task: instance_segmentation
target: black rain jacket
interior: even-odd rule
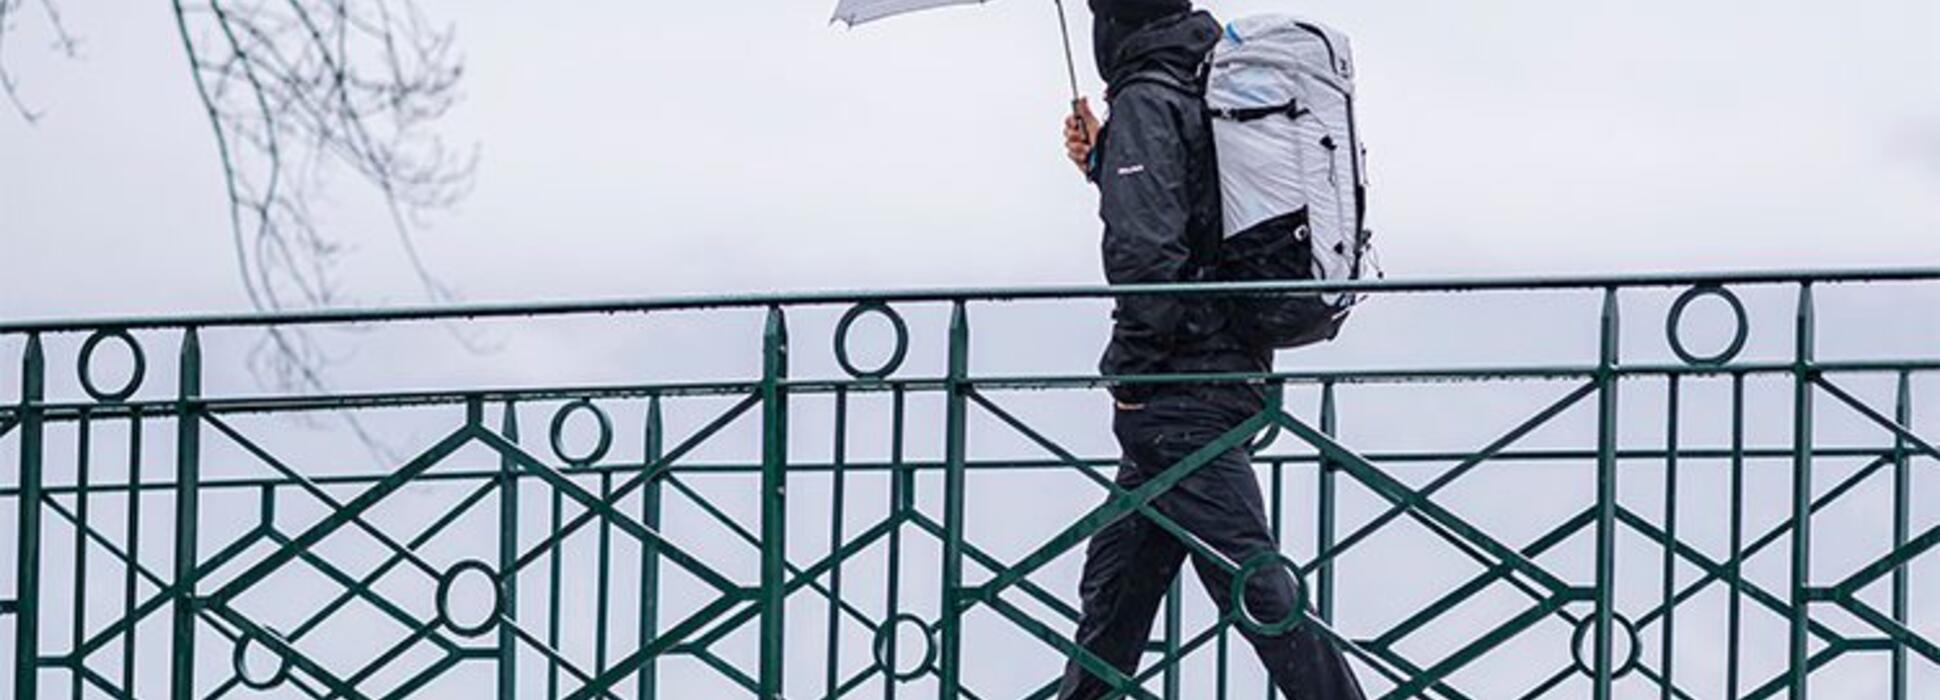
[[[1203,103],[1205,57],[1218,39],[1220,26],[1203,10],[1160,20],[1122,36],[1109,56],[1101,56],[1100,68],[1109,86],[1110,121],[1100,132],[1088,174],[1100,190],[1100,216],[1104,225],[1102,249],[1106,278],[1113,284],[1172,283],[1211,280],[1221,239],[1221,208],[1210,117]],[[1223,302],[1210,297],[1137,296],[1117,299],[1112,337],[1100,363],[1100,371],[1109,375],[1270,371],[1272,351],[1245,342],[1226,320]],[[1260,397],[1256,387],[1130,384],[1114,386],[1112,392],[1121,402],[1141,403],[1160,393],[1178,391],[1233,397],[1241,409],[1255,408]]]

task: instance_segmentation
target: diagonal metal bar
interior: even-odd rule
[[[1793,607],[1778,595],[1744,580],[1736,580],[1734,588],[1781,618],[1791,614]],[[1715,578],[1730,578],[1729,566],[1706,557],[1685,543],[1676,543],[1679,557],[1685,558],[1709,574],[1715,574]],[[1642,535],[1663,542],[1663,531],[1624,507],[1615,513],[1618,524],[1627,525]],[[1807,619],[1806,632],[1830,642],[1838,642],[1843,639],[1838,632],[1815,620]]]
[[[85,657],[122,635],[130,632],[149,616],[167,607],[181,592],[182,584],[172,583],[160,588],[155,595],[132,610],[124,613],[121,618],[103,628],[72,652],[74,656]],[[225,566],[232,560],[240,556],[263,537],[261,529],[257,528],[240,536],[220,551],[197,566],[195,573],[196,578],[207,576]]]
[[[1940,664],[1940,646],[1926,639],[1904,624],[1895,620],[1889,615],[1850,595],[1841,595],[1836,598],[1835,603],[1888,636],[1892,643],[1920,654],[1935,664]]]
[[[331,496],[319,486],[217,416],[204,416],[205,421],[264,464],[282,475],[310,495],[336,511],[342,509],[344,504]],[[397,542],[381,529],[359,517],[351,519],[351,523],[374,538],[423,572],[434,577],[439,573],[427,562],[418,557],[407,547]]]
[[[312,551],[306,549],[301,552],[300,559],[334,582],[346,588],[344,595],[353,600],[364,600],[406,629],[420,629],[430,623],[417,618],[394,602],[377,593],[371,586],[373,582],[368,579],[360,581]],[[447,652],[456,652],[460,645],[441,636],[432,640]],[[265,537],[280,544],[286,544],[291,540],[281,532],[270,529],[265,532]],[[296,629],[307,631],[314,629],[314,622],[323,618],[319,615]],[[302,640],[293,632],[284,638],[291,643],[297,643]]]
[[[591,682],[593,675],[575,665],[560,652],[531,632],[518,624],[516,618],[503,612],[498,619],[498,625],[544,657],[549,667],[560,669],[581,682]],[[481,658],[492,651],[481,649],[477,651]],[[611,693],[602,691],[600,697],[613,697]],[[723,598],[721,601],[732,602],[730,598]]]
[[[435,623],[419,625],[403,638],[376,656],[346,678],[345,683],[350,686],[357,687],[384,670],[389,664],[402,656],[420,642],[434,637]],[[456,660],[455,648],[447,648],[441,658],[447,660]]]
[[[1513,568],[1507,563],[1497,563],[1462,585],[1424,606],[1413,615],[1396,624],[1373,641],[1372,645],[1384,648],[1391,647],[1413,632],[1452,610],[1456,604],[1477,594],[1498,580],[1518,581],[1509,575]],[[1586,509],[1520,550],[1523,555],[1532,559],[1560,544],[1595,521],[1595,509]]]
[[[1520,696],[1518,700],[1533,700],[1544,696],[1556,686],[1579,672],[1572,666],[1566,666],[1554,673],[1529,691]],[[1698,700],[1693,695],[1673,685],[1667,685],[1663,675],[1640,661],[1635,667],[1635,672],[1656,684],[1671,697],[1683,700]]]
[[[1860,589],[1876,581],[1907,562],[1940,544],[1940,526],[1936,526],[1896,548],[1875,562],[1853,573],[1829,589],[1834,597],[1851,598]]]
[[[1143,689],[1140,684],[1088,650],[1040,622],[1027,613],[1011,605],[995,593],[983,598],[984,602],[993,610],[1027,633],[1050,646],[1081,665],[1096,677],[1108,684],[1116,691],[1146,700],[1161,700],[1157,696]]]
[[[1699,564],[1704,575],[1681,590],[1666,604],[1659,606],[1636,619],[1638,629],[1649,627],[1665,614],[1668,608],[1676,606],[1697,595],[1714,583],[1725,579],[1740,564],[1774,543],[1790,531],[1790,519],[1779,523],[1733,557],[1712,568],[1708,560],[1685,558],[1684,549],[1677,547],[1666,547],[1683,558]],[[1818,497],[1808,511],[1815,514],[1891,462],[1885,456],[1876,459]],[[1665,537],[1657,536],[1660,545],[1670,541]],[[1644,530],[1642,534],[1653,537],[1652,530]]]
[[[652,542],[662,556],[686,570],[717,590],[724,593],[736,590],[738,586],[734,582],[705,564],[701,560],[676,546],[664,536],[618,510],[614,504],[620,501],[618,492],[612,500],[603,499],[575,483],[571,478],[553,469],[518,446],[492,433],[481,431],[479,440],[517,463],[521,468],[536,475],[543,481],[587,509],[585,516],[603,517],[627,534],[643,542]]]
[[[1935,459],[1940,459],[1940,449],[1897,421],[1877,411],[1821,374],[1812,377],[1815,384],[1871,421],[1886,429],[1896,437],[1905,441],[1906,445]]]
[[[1782,671],[1770,680],[1742,696],[1741,700],[1762,700],[1775,697],[1794,688],[1792,670]],[[1830,645],[1809,658],[1803,668],[1804,673],[1809,674],[1844,654],[1849,649],[1840,645]]]
[[[293,669],[301,671],[326,686],[330,691],[330,696],[367,700],[368,697],[293,646],[279,639],[277,635],[258,625],[220,600],[210,599],[204,601],[201,609],[212,613],[225,622],[236,627],[241,637],[254,639],[281,658],[288,661]]]
[[[158,587],[166,587],[167,583],[151,570],[128,557],[125,550],[91,526],[83,524],[78,514],[64,506],[56,497],[48,496],[42,500],[43,506],[60,516],[76,529],[77,534],[94,543],[124,565],[131,566],[137,575]]]
[[[806,570],[790,567],[793,577],[782,586],[784,595],[793,593],[804,587],[809,587],[839,602],[842,609],[853,619],[872,628],[880,623],[845,601],[835,597],[818,579],[837,564],[873,545],[876,541],[885,537],[900,524],[894,517],[883,521],[843,545],[834,553],[821,559]],[[684,648],[705,648],[760,614],[758,608],[749,608],[735,614]]]
[[[1735,588],[1753,600],[1780,616],[1788,616],[1792,610],[1791,604],[1763,588],[1740,578],[1735,580]],[[1681,556],[1717,578],[1730,578],[1728,572],[1732,570],[1725,564],[1714,561],[1682,542],[1676,542],[1675,546]],[[1619,509],[1617,516],[1619,524],[1632,528],[1641,534],[1659,542],[1663,541],[1663,533],[1654,525],[1627,509]],[[1805,621],[1807,632],[1824,640],[1835,642],[1844,639],[1837,632],[1816,621],[1808,619]]]
[[[298,555],[297,550],[310,548],[354,519],[415,477],[468,443],[492,435],[475,425],[468,424],[452,433],[338,510],[332,513],[284,546],[244,572],[208,597],[211,601],[226,601]]]
[[[832,689],[821,696],[821,700],[839,700],[844,697],[870,679],[878,675],[880,671],[872,667],[867,667],[849,676]]]
[[[1361,456],[1332,438],[1284,412],[1274,418],[1298,438],[1314,446],[1380,495],[1395,503],[1405,505],[1424,523],[1433,523],[1447,528],[1502,562],[1507,563],[1555,593],[1561,593],[1572,589],[1569,585],[1534,564],[1507,546],[1482,532],[1385,473]]]
[[[83,664],[71,664],[70,669],[80,680],[109,696],[118,700],[137,700],[133,694],[123,686],[102,676],[96,671]]]
[[[1068,621],[1075,622],[1080,616],[1079,611],[1053,593],[1026,579],[1020,579],[1015,585],[1017,589],[1032,596],[1034,600],[1062,616]],[[1002,561],[967,541],[964,545],[965,555],[971,562],[983,567],[990,573],[1001,572],[1005,567]],[[906,514],[908,521],[932,536],[941,539],[943,532],[941,524],[919,512],[911,511]]]
[[[967,392],[971,401],[983,407],[1005,424],[1106,490],[1110,498],[1125,497],[1129,492],[1116,484],[1112,479],[1101,474],[1081,459],[978,392],[973,390]],[[1160,512],[1149,503],[1137,503],[1135,513],[1146,518],[1174,537],[1193,554],[1220,563],[1222,567],[1230,571],[1237,571],[1240,565],[1206,543],[1199,537]]]
[[[1635,672],[1644,678],[1658,685],[1662,691],[1669,693],[1671,697],[1681,700],[1699,700],[1695,697],[1672,682],[1668,681],[1664,673],[1641,661],[1635,666]]]
[[[1330,627],[1323,627],[1322,632],[1335,642],[1344,652],[1361,660],[1393,684],[1406,683],[1408,674],[1420,671],[1388,650],[1372,649],[1371,643],[1349,640],[1333,631]],[[1218,640],[1236,624],[1230,615],[1218,620],[1190,639],[1181,644],[1177,652],[1164,655],[1158,662],[1138,673],[1135,679],[1142,684],[1160,676],[1167,670],[1175,668],[1200,648]],[[1060,680],[1055,679],[1028,696],[1028,700],[1043,700],[1055,692]],[[1466,696],[1443,684],[1437,684],[1437,688],[1449,697],[1468,700]],[[1403,670],[1398,671],[1388,666],[1401,666]]]
[[[1003,590],[1021,580],[1118,519],[1149,503],[1225,451],[1242,444],[1263,429],[1271,420],[1272,408],[1244,421],[1127,494],[1111,498],[1014,564],[1001,571],[980,589],[982,599],[993,598]]]
[[[455,521],[474,504],[496,489],[496,484],[488,484],[470,495],[437,521],[433,523],[406,545],[413,551],[422,546]],[[343,605],[356,598],[352,588],[347,586],[347,590],[330,603],[322,607],[308,619],[291,630],[288,636],[293,641],[300,640]],[[400,554],[393,554],[362,578],[354,581],[356,589],[368,589],[405,559]],[[432,574],[434,579],[441,574]]]
[[[1424,673],[1424,669],[1395,649],[1380,649],[1376,648],[1356,656],[1366,661],[1371,657],[1380,660],[1381,664],[1369,663],[1391,683],[1397,686],[1407,683],[1411,679]],[[1439,692],[1442,697],[1457,700],[1471,700],[1469,696],[1450,686],[1445,678],[1430,684],[1431,688]],[[1430,697],[1425,689],[1419,697]]]
[[[706,625],[714,621],[732,607],[751,602],[751,597],[745,593],[738,592],[731,595],[723,596],[662,633],[651,642],[617,662],[604,673],[587,682],[584,687],[567,696],[566,700],[585,700],[595,694],[603,694],[638,669],[680,643]]]
[[[1562,683],[1577,674],[1575,667],[1566,667],[1551,674],[1551,675],[1518,698],[1518,700],[1535,700],[1539,698],[1547,697],[1549,692]]]
[[[674,464],[759,404],[759,394],[750,394],[711,421],[658,459],[653,460],[634,476],[620,483],[606,499],[611,505],[618,505],[631,493],[671,472]],[[518,558],[516,568],[522,570],[580,529],[593,522],[598,516],[596,511],[590,509],[564,524]]]
[[[412,696],[464,660],[466,655],[458,653],[445,655],[400,684],[390,692],[384,695],[380,700],[401,700]]]
[[[1429,497],[1478,466],[1500,454],[1540,427],[1547,424],[1598,390],[1598,384],[1589,381],[1516,426],[1422,488],[1421,496]],[[1360,541],[1370,536],[1387,523],[1407,512],[1408,508],[1403,505],[1395,505],[1318,555],[1309,563],[1303,566],[1303,574],[1336,559]]]
[[[1398,686],[1383,697],[1397,699],[1417,697],[1424,689],[1492,650],[1502,643],[1532,626],[1581,596],[1559,594],[1537,604],[1484,634],[1452,653],[1442,661],[1418,674],[1407,683]]]
[[[693,657],[751,694],[757,698],[762,696],[759,681],[715,654],[704,649],[694,649],[690,653]]]

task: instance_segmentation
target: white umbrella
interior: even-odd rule
[[[839,0],[832,19],[853,26],[891,16],[944,6],[968,4],[981,4],[987,0]],[[1069,31],[1062,0],[1054,0],[1058,16],[1074,109],[1080,97]]]
[[[985,0],[840,0],[836,9],[834,20],[839,21],[852,26],[899,14],[945,6],[965,4],[980,4]]]

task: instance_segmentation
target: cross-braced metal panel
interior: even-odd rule
[[[1134,698],[1272,697],[1237,632],[1306,628],[1342,647],[1372,696],[1394,698],[1621,698],[1920,697],[1940,691],[1940,624],[1931,595],[1940,523],[1921,485],[1940,464],[1940,441],[1915,418],[1921,387],[1940,374],[1940,357],[1880,353],[1854,323],[1934,324],[1907,292],[1940,284],[1940,270],[1352,284],[1375,298],[1430,293],[1460,312],[1494,292],[1586,299],[1588,337],[1556,345],[1562,360],[1436,364],[1432,345],[1411,361],[1368,369],[1301,368],[1297,351],[1274,374],[1122,377],[980,369],[971,351],[1020,358],[1113,295],[1177,293],[1212,302],[1235,294],[1315,293],[1317,285],[1007,290],[753,297],[315,314],[14,323],[0,329],[22,372],[0,417],[0,449],[14,477],[0,482],[0,516],[11,524],[0,602],[8,697],[847,697],[1052,698],[1067,663]],[[739,345],[691,346],[685,352],[745,354],[751,371],[731,380],[227,395],[207,391],[207,334],[481,318],[536,319],[697,311],[759,316]],[[1218,609],[1176,580],[1139,668],[1116,669],[1074,643],[1076,567],[1091,536],[1127,517],[1151,520],[1203,564],[1243,580],[1277,566],[1294,573],[1305,612],[1283,621]],[[1267,408],[1135,488],[1120,486],[1095,407],[1107,383],[1254,384],[1269,396]],[[1282,550],[1234,561],[1153,505],[1224,451],[1250,452]],[[1066,306],[1053,323],[978,326],[1023,303]],[[1879,298],[1853,322],[1821,309],[1829,289]],[[1685,319],[1709,307],[1726,331],[1705,349]],[[872,358],[851,338],[873,323],[887,340]],[[410,426],[402,438],[351,440],[376,423]],[[822,376],[802,376],[803,352],[827,348]],[[122,357],[123,378],[96,378],[106,355]],[[303,423],[346,416],[351,430],[330,432]],[[1542,330],[1469,325],[1477,336]],[[1783,307],[1779,332],[1757,312]]]

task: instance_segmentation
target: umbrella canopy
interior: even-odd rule
[[[966,4],[980,4],[986,0],[840,0],[834,14],[834,21],[839,21],[852,26],[895,15],[944,6]]]
[[[981,4],[987,0],[839,0],[832,21],[840,21],[852,27],[856,25],[891,16],[944,6],[968,4]],[[1068,25],[1064,13],[1063,0],[1052,0],[1057,12],[1073,106],[1075,110],[1080,96]]]

